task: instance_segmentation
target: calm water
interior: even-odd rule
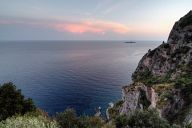
[[[8,41],[0,41],[0,83],[11,81],[19,88],[20,88],[26,97],[31,97],[34,101],[36,105],[51,114],[62,111],[66,108],[69,107],[75,108],[78,114],[95,114],[95,107],[101,106],[103,111],[104,112],[109,102],[113,102],[121,98],[121,87],[131,81],[131,75],[143,55],[147,52],[149,48],[152,49],[156,47],[160,42],[152,42],[142,41],[132,44],[122,43],[125,41]]]

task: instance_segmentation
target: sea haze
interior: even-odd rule
[[[113,102],[121,98],[121,87],[131,82],[131,75],[137,66],[139,61],[148,50],[154,48],[161,43],[157,41],[139,41],[136,43],[130,44],[123,41],[0,41],[0,83],[8,82],[12,82],[20,89],[26,97],[32,98],[37,106],[46,111],[53,116],[56,112],[60,112],[67,108],[75,108],[78,114],[86,114],[91,115],[95,113],[95,108],[101,105],[103,114],[104,114],[109,102]]]

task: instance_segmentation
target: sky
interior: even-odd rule
[[[192,0],[0,0],[0,40],[167,40],[170,31],[175,22],[178,20],[192,9]]]

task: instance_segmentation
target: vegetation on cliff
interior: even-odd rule
[[[147,110],[136,110],[132,112],[127,116],[128,115],[121,115],[117,117],[115,121],[116,123],[116,127],[119,128],[125,127],[128,126],[132,128],[172,128],[175,126],[172,126],[164,119],[160,117],[158,111],[157,111],[154,109],[151,109]]]
[[[192,40],[192,11],[191,11],[177,22],[176,22],[171,31],[168,39],[167,43],[164,42],[159,46],[153,50],[149,50],[143,57],[139,63],[137,68],[132,76],[133,80],[132,84],[123,88],[123,104],[115,111],[119,111],[120,115],[125,114],[127,119],[132,111],[147,111],[152,108],[158,109],[160,116],[168,120],[170,124],[177,124],[181,127],[192,127],[192,103],[191,105],[192,99]],[[132,127],[130,123],[128,125]]]

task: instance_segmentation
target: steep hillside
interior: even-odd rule
[[[170,74],[172,79],[176,79],[176,77],[187,73],[192,72],[192,12],[191,10],[188,14],[183,17],[177,22],[176,22],[171,31],[168,39],[167,44],[163,42],[160,46],[153,50],[149,50],[144,56],[139,63],[139,64],[136,70],[133,74],[133,80],[137,81],[138,80],[142,80],[142,76],[143,77],[147,75],[151,75],[156,77],[160,76],[161,77],[167,75],[168,73]]]
[[[160,114],[160,116],[166,118],[171,123],[181,124],[179,125],[185,126],[192,123],[192,75],[192,11],[191,11],[177,22],[176,22],[171,31],[168,39],[167,43],[164,42],[159,46],[153,50],[149,50],[143,57],[139,63],[138,66],[132,76],[134,82],[130,85],[123,87],[123,95],[122,100],[120,105],[114,107],[111,111],[114,112],[110,115],[118,114],[123,115],[130,115],[133,111],[138,110],[148,110],[154,108],[158,110]]]

